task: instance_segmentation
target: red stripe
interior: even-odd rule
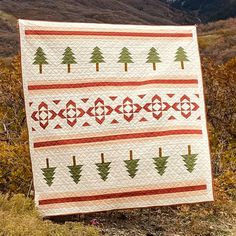
[[[34,144],[34,148],[46,147],[53,146],[69,145],[78,144],[89,143],[104,142],[118,140],[134,139],[145,138],[156,137],[160,136],[179,135],[198,134],[202,134],[202,130],[165,130],[167,131],[148,132],[140,133],[136,133],[122,134],[106,136],[92,137],[83,138],[71,139],[63,139],[48,141],[35,142]]]
[[[192,33],[163,33],[137,32],[104,32],[84,31],[68,31],[48,30],[25,30],[25,35],[71,35],[98,36],[123,36],[142,37],[192,37]]]
[[[174,193],[187,192],[204,190],[208,189],[206,185],[196,185],[194,186],[186,186],[182,187],[166,188],[160,189],[146,190],[132,191],[128,192],[116,193],[102,194],[98,195],[86,196],[75,197],[57,198],[51,199],[39,200],[39,205],[56,204],[60,203],[75,202],[92,201],[108,199],[122,198],[131,197],[153,195],[169,194]]]
[[[198,82],[197,80],[193,79],[188,80],[178,79],[177,80],[173,79],[162,79],[158,80],[154,80],[136,81],[116,82],[93,82],[70,84],[51,84],[45,85],[47,84],[39,85],[29,85],[28,88],[30,90],[39,90],[58,89],[65,89],[78,88],[95,87],[99,87],[112,86],[116,87],[123,86],[141,86],[151,84],[197,84]]]

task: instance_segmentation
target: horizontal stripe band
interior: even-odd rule
[[[149,138],[162,136],[179,135],[181,135],[202,134],[202,130],[192,130],[189,129],[185,130],[172,130],[160,131],[152,132],[134,133],[122,134],[105,136],[91,137],[84,138],[70,139],[63,139],[47,141],[43,141],[35,142],[34,144],[34,148],[46,147],[55,146],[67,145],[80,144],[88,143],[105,142],[117,140],[137,139],[144,138]]]
[[[125,37],[123,36],[142,37],[192,37],[192,33],[162,33],[134,32],[104,32],[84,31],[68,31],[48,30],[25,30],[25,35],[72,35],[91,36],[120,36]]]
[[[158,80],[154,80],[136,81],[116,82],[95,82],[79,83],[59,84],[52,84],[32,85],[28,85],[28,90],[41,90],[60,89],[66,89],[77,88],[96,87],[105,87],[112,86],[110,87],[129,86],[142,86],[150,84],[198,84],[198,80],[192,79],[185,80],[181,79],[160,79]]]
[[[77,202],[88,201],[92,201],[110,199],[121,198],[134,197],[141,196],[154,195],[167,194],[185,192],[197,191],[206,190],[208,186],[204,185],[196,185],[192,186],[188,186],[169,188],[158,189],[146,190],[132,191],[128,192],[116,193],[103,194],[97,195],[88,196],[72,197],[59,198],[51,199],[39,200],[39,205],[57,204],[62,203]]]

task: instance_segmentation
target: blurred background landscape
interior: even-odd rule
[[[33,0],[23,0],[19,1],[9,0],[0,0],[0,57],[9,58],[16,55],[19,49],[19,39],[17,27],[17,18],[27,19],[55,21],[84,22],[130,24],[172,25],[183,24],[196,24],[200,25],[199,29],[199,33],[203,42],[203,54],[210,55],[214,54],[219,62],[228,60],[233,57],[236,53],[235,43],[236,39],[236,24],[234,18],[236,15],[236,1],[234,0],[175,0],[60,0],[56,1],[44,0],[39,1]],[[214,22],[220,20],[226,21]]]
[[[0,0],[0,168],[0,219],[0,235],[97,235],[101,234],[112,235],[207,235],[236,235],[236,17],[236,0],[95,0],[38,0]],[[34,207],[31,199],[26,199],[24,196],[29,194],[32,177],[28,146],[27,125],[26,127],[20,67],[19,50],[19,34],[17,24],[19,18],[23,19],[57,21],[130,24],[165,25],[198,25],[198,33],[206,101],[206,105],[212,158],[215,192],[215,203],[196,204],[191,206],[165,207],[148,210],[121,211],[108,214],[89,215],[79,220],[86,224],[73,223],[71,219],[77,221],[77,218],[69,218],[70,222],[65,224],[57,224],[68,220],[63,218],[52,221],[42,221]],[[94,227],[86,226],[94,217],[98,219],[99,225]],[[35,234],[35,226],[38,230]]]

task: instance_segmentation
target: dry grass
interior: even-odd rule
[[[0,195],[0,236],[29,236],[27,235],[35,236],[42,236],[46,235],[49,236],[53,235],[60,236],[68,235],[73,236],[95,236],[99,235],[98,231],[94,227],[88,226],[83,226],[82,224],[73,222],[66,222],[63,224],[56,224],[48,220],[43,220],[39,215],[36,209],[35,209],[33,201],[29,198],[25,198],[23,194],[18,194],[9,199],[7,195]]]
[[[204,56],[208,56],[215,59],[213,60],[219,64],[224,63],[225,63],[232,58],[234,58],[236,54],[236,18],[230,18],[232,19],[218,21],[199,26],[199,42],[201,54]]]
[[[204,236],[235,236],[235,230],[234,226],[236,222],[236,204],[228,198],[226,194],[218,188],[218,184],[216,181],[216,201],[213,203],[208,203],[189,205],[185,205],[173,207],[162,207],[150,209],[143,209],[116,211],[105,213],[88,214],[81,218],[83,223],[73,222],[64,220],[70,220],[75,218],[63,217],[55,218],[53,222],[49,220],[42,220],[34,206],[34,202],[30,199],[21,194],[17,194],[10,198],[8,195],[0,195],[0,236],[26,236],[30,235],[35,236],[54,235],[58,236],[62,235],[79,236],[99,236],[101,231],[102,235],[129,236],[157,235],[168,236],[172,235],[185,236],[193,236],[197,235]],[[99,228],[84,225],[84,224],[95,218],[99,221]],[[61,223],[55,223],[57,221]]]

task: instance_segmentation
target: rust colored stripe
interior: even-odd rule
[[[84,31],[69,31],[49,30],[25,30],[25,35],[72,35],[91,36],[120,36],[125,37],[129,36],[134,37],[192,37],[192,33],[160,33],[140,32],[104,32]]]
[[[178,135],[202,134],[202,130],[193,130],[188,129],[184,130],[173,130],[159,131],[153,132],[133,133],[114,135],[105,136],[91,137],[84,138],[70,139],[63,139],[47,141],[43,141],[35,142],[34,144],[34,148],[46,147],[55,146],[67,145],[80,144],[88,143],[105,142],[117,140],[138,139],[143,138],[147,138],[163,136]]]
[[[51,199],[39,200],[39,205],[57,204],[62,203],[90,201],[91,201],[120,198],[135,197],[140,196],[168,194],[184,192],[190,192],[195,191],[206,190],[208,186],[204,185],[196,185],[192,186],[188,186],[169,188],[158,189],[146,190],[132,191],[128,192],[116,193],[103,194],[97,195],[87,196],[73,197],[57,198]]]
[[[198,80],[192,79],[187,80],[175,79],[161,79],[159,80],[154,80],[136,81],[116,82],[93,82],[69,84],[50,84],[34,85],[30,85],[28,86],[28,90],[41,90],[60,89],[66,89],[77,88],[96,87],[106,87],[111,86],[115,87],[124,86],[140,86],[152,84],[198,84]]]

